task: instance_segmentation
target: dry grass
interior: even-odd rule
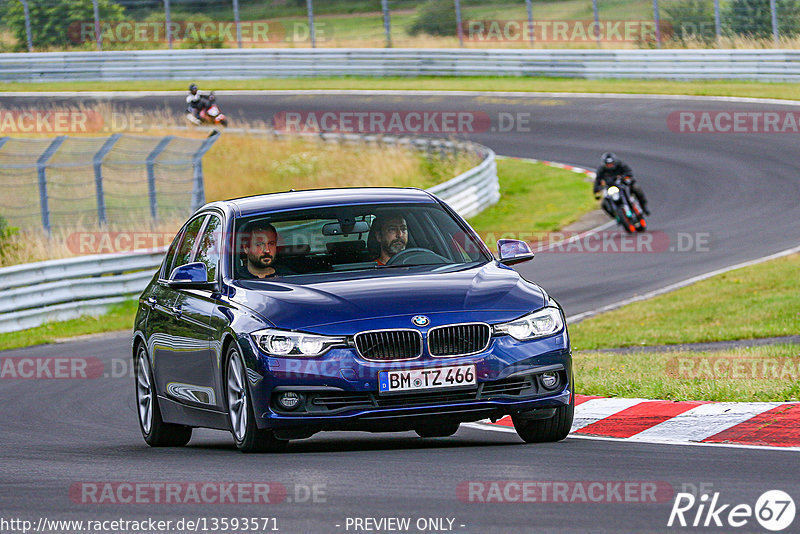
[[[692,37],[688,37],[684,39],[678,39],[668,40],[663,43],[664,48],[691,49],[735,49],[750,50],[773,49],[777,48],[782,49],[800,49],[800,37],[791,38],[783,37],[779,39],[778,46],[776,46],[772,38],[764,39],[757,39],[739,36],[728,37],[724,36],[717,41],[713,40],[709,42],[703,39]]]
[[[276,140],[263,137],[226,135],[210,151],[204,163],[207,199],[211,200],[293,189],[306,189],[332,187],[376,186],[429,187],[468,169],[475,164],[474,159],[467,157],[449,158],[428,162],[425,157],[406,148],[389,145],[380,148],[373,145],[345,145],[308,139],[288,139]]]
[[[88,234],[95,235],[102,230],[95,226],[77,224],[54,229],[50,238],[40,229],[22,229],[9,239],[1,243],[0,267],[32,262],[67,258],[95,252],[119,252],[110,241],[108,247],[100,246],[96,249],[82,250],[80,243],[81,236]],[[154,243],[155,247],[168,245],[174,235],[185,219],[162,220],[155,224],[141,221],[126,223],[109,224],[101,232],[108,232],[112,237],[117,232],[123,232],[142,237],[153,235],[142,242],[147,243],[146,248],[151,248],[150,244]],[[100,243],[98,234],[95,243]]]
[[[418,151],[393,145],[369,145],[326,142],[313,138],[278,138],[263,134],[227,132],[223,134],[203,160],[205,180],[206,200],[211,201],[286,190],[333,187],[371,186],[429,187],[464,171],[477,164],[477,158],[467,154],[429,158]],[[55,229],[49,239],[39,227],[20,228],[18,233],[5,240],[0,239],[0,266],[68,257],[88,253],[75,244],[76,234],[100,231],[96,226],[76,222]],[[183,118],[165,110],[144,114],[128,108],[113,108],[107,104],[90,108],[82,107],[75,109],[104,117],[102,124],[110,124],[111,116],[126,117],[129,125],[134,118],[139,126],[133,134],[150,136],[173,135],[194,138],[205,138],[209,131],[202,129],[184,129]],[[158,235],[158,243],[166,245],[184,220],[163,220],[154,225],[150,220],[112,223],[102,231],[151,232]],[[120,128],[104,128],[100,131],[72,133],[68,135],[92,137],[127,131]],[[265,124],[239,124],[235,126],[253,130],[266,128]],[[16,135],[29,138],[48,137],[55,134]]]

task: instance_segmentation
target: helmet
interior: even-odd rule
[[[618,163],[618,159],[616,155],[614,153],[610,152],[606,152],[601,156],[601,160],[604,165],[615,165]]]
[[[189,87],[189,91],[193,94],[197,92],[198,88],[198,87],[195,83],[191,83]]]

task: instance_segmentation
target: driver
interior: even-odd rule
[[[278,235],[273,225],[265,222],[256,222],[244,230],[242,237],[242,250],[246,255],[247,263],[242,278],[247,279],[258,279],[293,274],[288,268],[276,264]]]
[[[595,198],[599,198],[601,190],[612,183],[619,176],[629,185],[632,192],[638,199],[644,213],[649,216],[650,212],[647,206],[647,199],[642,189],[633,177],[633,171],[626,163],[617,157],[614,153],[606,152],[601,157],[602,164],[597,170],[593,190]],[[604,198],[601,206],[606,213],[613,218],[615,217],[608,200]]]
[[[373,222],[373,228],[376,228],[375,236],[380,248],[380,251],[375,261],[380,265],[386,265],[393,256],[406,249],[408,242],[408,229],[406,221],[402,215],[396,214],[392,214],[384,216],[378,216]]]

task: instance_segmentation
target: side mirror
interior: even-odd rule
[[[507,265],[512,265],[530,260],[534,258],[534,254],[527,243],[523,241],[510,239],[499,239],[497,243],[500,259],[500,263]]]
[[[213,282],[209,282],[207,278],[207,272],[205,264],[201,262],[194,262],[174,268],[167,282],[170,287],[188,289],[198,289],[213,290],[217,285]]]

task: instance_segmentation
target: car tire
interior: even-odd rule
[[[186,445],[191,439],[192,431],[191,427],[164,422],[159,407],[152,370],[147,351],[144,344],[140,343],[137,349],[135,364],[135,375],[134,379],[136,391],[137,411],[141,433],[146,443],[153,447],[178,447]]]
[[[512,415],[512,420],[515,429],[519,436],[527,443],[533,443],[556,442],[565,439],[569,433],[572,425],[574,414],[574,395],[571,395],[569,404],[557,408],[554,416],[546,419],[526,419],[519,415]]]
[[[458,431],[460,424],[458,423],[441,423],[439,424],[433,424],[421,426],[414,429],[418,436],[422,438],[447,437],[454,435]]]
[[[288,440],[277,439],[273,431],[269,429],[259,429],[256,424],[253,410],[244,361],[237,347],[233,344],[227,352],[224,381],[226,405],[228,413],[228,419],[234,441],[238,449],[246,453],[283,452],[287,448]]]

